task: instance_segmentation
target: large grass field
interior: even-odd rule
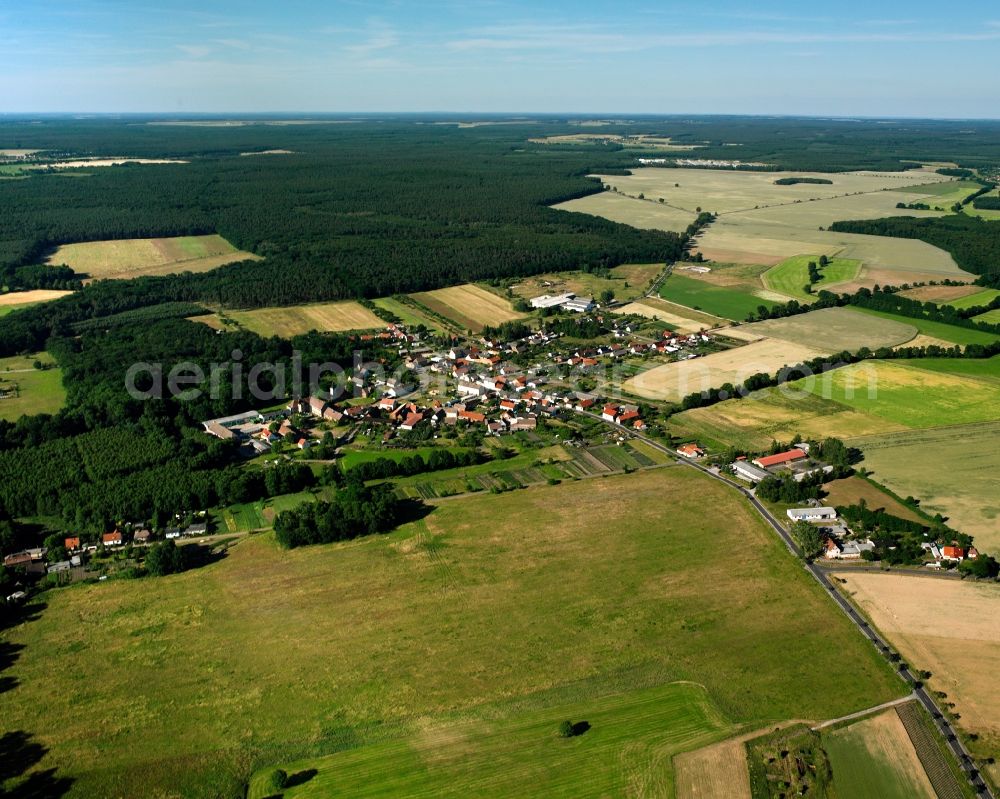
[[[981,185],[973,181],[961,180],[931,183],[908,187],[899,190],[907,193],[921,195],[919,199],[910,200],[910,202],[922,202],[937,210],[950,212],[955,203],[960,203],[971,194],[981,189]]]
[[[369,797],[581,796],[613,796],[631,788],[646,796],[672,796],[674,775],[671,760],[674,754],[709,743],[735,729],[719,713],[702,687],[693,683],[675,683],[593,699],[582,697],[569,703],[521,712],[512,717],[428,721],[410,736],[314,759],[307,759],[283,765],[289,775],[316,773],[299,786],[284,792],[285,799],[344,796]],[[590,728],[577,738],[566,740],[557,737],[553,719],[585,721]],[[269,770],[264,768],[252,783],[247,799],[263,799],[270,794],[259,786]]]
[[[790,258],[768,270],[763,276],[763,281],[767,287],[788,297],[805,301],[813,301],[816,293],[810,294],[804,291],[805,285],[810,283],[808,266],[810,262],[819,262],[819,256],[804,255]],[[861,261],[834,257],[829,260],[828,265],[819,270],[823,279],[812,287],[814,292],[826,289],[830,290],[838,284],[855,279],[860,271]]]
[[[762,321],[742,326],[737,330],[754,335],[778,339],[813,348],[832,354],[846,350],[853,352],[865,347],[872,349],[897,346],[911,340],[918,334],[915,326],[892,320],[882,319],[859,313],[853,308],[844,307],[824,308],[793,316]]]
[[[853,799],[936,799],[936,795],[905,729],[894,708],[880,714],[823,735],[823,746],[828,755],[837,796]]]
[[[764,299],[747,292],[718,286],[696,279],[677,274],[673,274],[660,285],[660,295],[663,299],[717,316],[736,321],[741,321],[761,306],[772,308],[778,303]]]
[[[495,326],[505,322],[523,318],[526,314],[516,312],[509,301],[490,291],[474,284],[466,284],[412,295],[419,304],[473,332],[480,332],[484,326],[491,325]]]
[[[999,337],[995,334],[923,319],[918,319],[885,312],[861,308],[856,308],[857,311],[906,324],[915,326],[921,334],[955,344],[990,344]]]
[[[15,421],[23,415],[54,414],[61,409],[65,401],[65,390],[62,384],[61,370],[53,366],[54,360],[46,353],[38,353],[33,355],[12,357],[0,359],[0,391],[10,391],[16,388],[16,395],[0,399],[0,420]],[[40,370],[33,368],[36,360],[49,367],[53,367]]]
[[[754,729],[787,718],[833,718],[901,695],[904,686],[735,492],[691,470],[673,468],[442,502],[430,515],[391,534],[337,545],[281,551],[269,534],[249,537],[214,564],[173,577],[83,585],[47,594],[37,618],[1,633],[17,654],[5,676],[15,681],[4,697],[4,728],[29,732],[47,752],[39,765],[73,780],[70,793],[77,796],[241,796],[252,771],[270,764],[307,764],[318,771],[309,785],[352,786],[371,774],[370,793],[447,792],[456,778],[471,788],[502,785],[508,794],[581,795],[599,778],[605,795],[670,793],[672,753],[736,729]],[[593,727],[578,739],[558,740],[555,727],[568,715]],[[837,691],[817,690],[817,664]]]
[[[814,379],[792,383],[792,388],[803,388],[823,398],[835,401],[857,411],[879,417],[911,429],[921,429],[986,421],[1000,420],[1000,384],[949,374],[920,369],[890,361],[867,361],[836,369]]]
[[[1000,421],[988,422],[923,430],[896,432],[853,439],[850,444],[860,448],[864,455],[864,466],[873,472],[873,477],[898,495],[919,497],[924,512],[932,514],[939,512],[950,519],[949,526],[975,536],[978,545],[986,552],[1000,552],[1000,496],[996,489],[996,476],[1000,467]]]
[[[1000,381],[1000,355],[987,359],[975,359],[929,358],[909,360],[905,359],[897,361],[898,363],[930,371],[952,374],[992,381]]]
[[[226,323],[230,320],[239,326],[265,337],[276,336],[287,338],[314,330],[321,331],[332,331],[367,330],[383,328],[386,323],[359,303],[352,301],[343,301],[310,305],[254,309],[246,311],[226,311],[222,319],[218,316],[194,317],[197,321],[214,326]]]
[[[185,272],[205,272],[231,262],[247,260],[259,260],[259,256],[238,250],[219,235],[204,235],[167,238],[110,240],[63,245],[46,259],[48,264],[70,266],[77,272],[94,279],[125,279],[148,275],[160,275]]]

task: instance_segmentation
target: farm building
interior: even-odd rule
[[[695,443],[688,443],[682,445],[677,448],[677,452],[682,456],[693,459],[703,456],[705,454],[704,450]]]
[[[753,463],[760,468],[765,469],[788,464],[803,460],[807,458],[807,454],[802,448],[796,448],[785,452],[772,455],[764,456],[754,459]]]
[[[575,298],[563,303],[562,307],[567,310],[579,313],[585,313],[590,311],[596,306],[591,298]]]
[[[736,474],[736,475],[750,482],[758,483],[771,475],[762,469],[746,461],[741,461],[732,462],[731,466]]]
[[[793,521],[813,521],[834,520],[838,517],[835,508],[825,507],[809,507],[805,508],[788,509],[786,513],[789,519]]]
[[[575,294],[571,292],[560,295],[541,295],[530,300],[531,307],[536,309],[557,307],[575,298]]]
[[[941,558],[944,560],[957,561],[959,562],[965,559],[966,553],[963,547],[952,545],[948,545],[941,547]]]

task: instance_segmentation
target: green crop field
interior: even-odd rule
[[[897,190],[909,194],[918,194],[922,197],[912,201],[917,202],[923,202],[933,207],[938,206],[948,211],[954,203],[962,201],[969,195],[983,187],[974,181],[962,180],[949,180],[949,181],[929,183],[900,188]]]
[[[936,796],[905,730],[894,709],[879,715],[824,734],[823,746],[829,758],[837,796],[853,799],[935,799]]]
[[[406,737],[315,759],[307,759],[282,766],[290,774],[315,775],[283,794],[285,798],[346,796],[357,797],[433,796],[438,797],[561,795],[579,795],[584,786],[587,795],[618,795],[626,784],[640,783],[647,795],[671,795],[674,775],[669,761],[675,753],[693,749],[727,736],[735,729],[723,719],[701,686],[691,683],[676,683],[589,700],[585,699],[499,718],[438,720]],[[590,727],[584,734],[568,740],[558,738],[553,719],[585,721]],[[270,769],[263,769],[251,784],[248,799],[262,799],[270,795],[263,782]]]
[[[954,359],[950,358],[901,360],[895,362],[916,368],[995,381],[1000,381],[1000,355],[987,359]]]
[[[976,293],[943,303],[951,306],[957,309],[963,309],[987,305],[993,300],[1000,295],[1000,290],[996,289],[985,289]]]
[[[0,359],[0,393],[8,393],[12,395],[0,398],[0,420],[15,421],[23,415],[54,414],[61,409],[65,401],[65,390],[62,383],[62,373],[60,369],[53,366],[54,361],[46,352],[32,355]],[[51,368],[40,370],[34,368],[35,360]]]
[[[901,496],[911,495],[920,498],[922,510],[931,514],[941,512],[952,527],[976,537],[976,542],[984,551],[993,552],[1000,548],[1000,533],[996,521],[1000,516],[1000,498],[996,490],[996,475],[1000,467],[1000,422],[991,422],[918,431],[898,432],[855,439],[850,442],[864,453],[864,466],[873,471],[873,478]]]
[[[809,262],[819,262],[819,256],[804,255],[790,258],[773,267],[763,275],[763,281],[768,288],[795,299],[810,301],[814,299],[816,292],[856,278],[861,268],[861,261],[851,259],[831,258],[826,266],[820,269],[822,280],[813,286],[814,295],[804,292],[804,286],[810,282],[808,266]]]
[[[775,306],[775,302],[757,297],[752,294],[707,283],[707,282],[673,274],[660,286],[660,295],[663,299],[735,321],[743,321],[751,312],[755,312],[761,305],[771,308]]]
[[[918,319],[885,312],[861,308],[855,308],[860,312],[888,319],[915,326],[921,334],[957,344],[989,344],[997,340],[1000,336],[982,331],[970,329],[924,319]]]
[[[17,683],[4,697],[6,727],[31,733],[47,751],[41,765],[73,780],[70,796],[158,794],[241,797],[252,772],[276,763],[316,768],[315,785],[358,785],[366,773],[378,777],[367,791],[399,794],[425,785],[432,794],[448,790],[460,768],[471,785],[504,785],[513,793],[580,794],[600,772],[604,794],[619,795],[635,785],[670,786],[672,753],[739,728],[755,729],[778,718],[834,718],[900,695],[904,687],[736,493],[693,471],[673,468],[453,500],[391,534],[335,545],[281,551],[269,534],[246,538],[216,563],[173,577],[112,581],[49,592],[38,618],[2,632],[3,642],[22,648],[7,673]],[[560,740],[554,732],[566,714],[593,727],[578,739]],[[815,691],[816,662],[839,691]],[[67,673],[79,690],[65,690]]]
[[[853,409],[913,429],[922,429],[1000,419],[1000,385],[950,374],[927,371],[889,361],[867,361],[830,371],[815,379],[793,382],[791,388],[804,388],[822,398],[832,400]]]
[[[1000,309],[996,309],[974,317],[974,320],[978,322],[984,322],[990,324],[1000,324]]]

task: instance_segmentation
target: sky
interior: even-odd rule
[[[233,113],[382,112],[673,114],[711,113],[982,118],[1000,116],[1000,4],[994,0],[966,0],[962,3],[921,0],[828,0],[824,3],[754,0],[617,0],[407,0],[375,2],[364,0],[158,0],[0,0],[0,113],[83,112]]]

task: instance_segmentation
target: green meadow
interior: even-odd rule
[[[0,398],[0,420],[15,421],[23,415],[54,414],[61,409],[65,401],[65,390],[62,383],[62,374],[60,369],[54,366],[54,361],[46,352],[32,355],[0,359],[0,391],[14,392],[13,396]],[[51,368],[39,370],[33,367],[36,360]]]
[[[982,291],[953,300],[947,302],[946,304],[958,309],[963,309],[987,305],[997,297],[1000,296],[1000,290],[996,289],[985,289]]]
[[[998,336],[995,334],[924,319],[920,319],[879,311],[862,308],[855,308],[860,312],[888,319],[915,326],[921,334],[934,337],[955,344],[989,344],[997,340]]]
[[[929,358],[909,360],[899,360],[894,363],[906,365],[920,369],[989,380],[1000,381],[1000,355],[987,359],[961,359],[943,358],[933,359]]]
[[[294,782],[302,783],[283,792],[285,799],[344,796],[363,798],[375,797],[566,796],[618,796],[625,785],[641,787],[643,795],[672,795],[674,776],[671,759],[675,753],[691,750],[732,735],[738,728],[725,721],[703,687],[694,683],[672,683],[593,699],[582,689],[575,701],[508,714],[487,709],[477,718],[429,719],[407,736],[315,759],[296,761],[283,766]],[[270,769],[264,768],[252,779],[247,799],[263,799],[270,795],[265,784]],[[556,732],[561,719],[583,723],[588,729],[575,737],[563,739]]]
[[[888,361],[868,361],[833,370],[814,380],[794,382],[792,386],[806,388],[816,395],[847,406],[852,409],[913,429],[922,429],[989,421],[1000,418],[1000,385],[950,374],[922,370]]]
[[[428,515],[387,535],[284,552],[269,533],[247,536],[215,563],[176,576],[86,584],[48,592],[37,617],[0,634],[19,654],[5,674],[16,682],[4,697],[4,725],[30,734],[47,753],[39,765],[73,781],[68,795],[242,797],[253,774],[272,766],[317,773],[288,795],[582,795],[597,786],[604,795],[671,793],[671,754],[744,730],[791,718],[834,718],[891,699],[906,689],[737,493],[690,469],[670,468],[440,502]],[[566,740],[556,734],[566,719],[591,725],[582,736]],[[816,690],[817,667],[838,691]]]
[[[750,293],[722,287],[672,273],[663,283],[660,288],[660,297],[666,300],[735,321],[743,321],[761,305],[771,308],[775,306],[775,302],[757,297]]]
[[[790,258],[774,266],[763,275],[764,284],[772,290],[796,299],[810,301],[815,298],[815,293],[828,287],[854,279],[860,270],[861,261],[852,259],[830,258],[827,266],[820,268],[821,280],[813,285],[814,294],[809,294],[804,291],[804,286],[810,283],[808,266],[810,262],[819,262],[819,256],[805,255]]]

